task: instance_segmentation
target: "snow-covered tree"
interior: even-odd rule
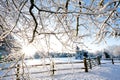
[[[120,45],[112,45],[114,46],[109,46],[107,49],[111,55],[116,56],[120,56]]]
[[[74,43],[74,41],[78,41],[82,42],[85,38],[89,37],[94,40],[97,44],[98,43],[102,41],[105,41],[105,37],[113,36],[118,37],[120,34],[120,9],[119,11],[120,4],[119,6],[120,2],[119,0],[88,0],[90,1],[82,0],[0,0],[0,27],[2,27],[7,28],[1,33],[0,38],[1,39],[5,38],[7,35],[12,34],[16,37],[17,40],[21,42],[22,46],[26,44],[33,44],[38,46],[39,43],[39,48],[40,50],[45,50],[43,51],[49,52],[49,50],[53,50],[51,47],[51,38],[55,37],[64,48],[68,48],[70,52],[72,46]],[[43,43],[44,40],[44,45]],[[52,41],[55,42],[57,41]]]

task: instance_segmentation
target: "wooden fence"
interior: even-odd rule
[[[73,61],[75,62],[59,62],[57,63],[53,62],[41,64],[32,65],[28,65],[24,66],[26,65],[22,66],[21,64],[16,64],[16,66],[8,67],[6,67],[0,68],[0,71],[5,71],[9,70],[10,73],[10,70],[14,70],[16,72],[9,74],[3,75],[1,76],[0,74],[0,79],[7,77],[5,78],[10,77],[11,77],[11,76],[15,78],[17,79],[15,80],[21,80],[21,75],[26,74],[35,74],[46,73],[50,72],[52,74],[48,75],[51,76],[56,75],[56,72],[59,71],[72,70],[72,68],[73,67],[70,65],[75,64],[73,65],[78,64],[83,64],[83,61],[75,61],[77,62]],[[33,69],[43,67],[44,66],[49,67],[49,69],[45,70],[38,71],[40,70],[33,72],[35,71],[30,72],[30,73],[25,71],[26,69],[30,70],[28,69],[35,68]],[[71,67],[67,68],[69,67],[58,68],[55,66],[63,66],[62,65],[67,66],[71,66]],[[84,69],[84,65],[83,67],[79,66],[81,67],[77,67],[73,68],[74,69],[80,69],[80,70]],[[24,74],[23,72],[22,74],[23,71],[20,70],[24,70]],[[5,62],[4,64],[6,64]]]
[[[98,55],[97,57],[91,58],[84,58],[84,62],[85,72],[88,72],[88,69],[92,69],[92,68],[101,64],[100,57]]]
[[[43,73],[51,72],[50,76],[53,76],[57,74],[57,71],[63,71],[64,72],[66,70],[73,70],[71,69],[78,70],[85,70],[83,71],[87,72],[94,67],[99,65],[102,64],[100,58],[101,57],[96,57],[92,58],[84,58],[83,61],[78,61],[74,62],[76,61],[72,62],[60,62],[56,63],[52,61],[51,63],[47,63],[45,64],[44,65],[49,67],[49,69],[40,71],[31,72],[30,74],[38,74]],[[43,65],[44,64],[31,65],[22,66],[19,64],[15,65],[17,66],[6,68],[1,68],[0,71],[4,70],[13,69],[17,72],[13,74],[3,75],[5,76],[0,76],[2,78],[3,77],[7,77],[12,76],[16,77],[16,80],[20,80],[21,79],[21,75],[26,74],[28,74],[30,73],[26,73],[24,70],[24,73],[21,73],[21,69],[25,70],[26,69],[34,68],[38,67],[42,67]],[[108,60],[112,60],[111,61],[113,65],[115,63],[113,58]],[[55,67],[57,66],[64,66],[63,65],[67,67],[60,68]],[[77,67],[74,67],[74,68],[70,65],[77,65]],[[82,67],[79,65],[84,65]],[[72,67],[69,67],[70,66]]]
[[[120,58],[107,58],[102,60],[109,61],[107,62],[102,62],[102,64],[110,63],[115,64],[116,63],[120,63]]]

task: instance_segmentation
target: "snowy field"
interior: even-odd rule
[[[114,64],[116,65],[108,64],[103,64],[100,66],[98,66],[94,67],[91,71],[90,69],[88,73],[82,72],[75,73],[73,74],[59,75],[54,77],[53,80],[120,80],[120,64]],[[43,80],[45,79],[41,79],[39,80]],[[50,80],[52,80],[51,78]]]
[[[76,60],[73,58],[56,58],[52,59],[41,59],[27,60],[25,61],[26,65],[31,66],[29,65],[36,65],[43,64],[43,66],[31,67],[28,69],[30,70],[25,70],[25,71],[30,73],[29,75],[30,79],[31,80],[120,80],[120,60],[118,60],[116,61],[118,62],[113,65],[110,60],[102,60],[102,63],[106,63],[107,64],[102,64],[98,66],[96,66],[91,69],[90,68],[88,73],[84,72],[84,69],[79,69],[84,67],[84,64],[82,63],[76,63],[78,62],[82,62],[82,60]],[[55,71],[54,76],[49,76],[51,75],[51,71],[49,71],[51,69],[51,65],[46,65],[44,64],[48,64],[52,61],[53,61],[55,65],[54,67],[56,70],[63,69],[68,69],[70,70]],[[0,80],[16,80],[16,78],[14,77],[10,78],[6,77],[8,78],[3,78]],[[30,74],[36,72],[40,72],[43,71],[47,71],[49,72],[44,73],[40,73]],[[3,73],[2,69],[0,72],[0,75],[1,77]],[[30,80],[27,77],[29,76],[27,76],[26,79],[25,78],[21,80],[23,80]],[[57,63],[67,63],[65,64],[55,64]],[[11,72],[12,74],[14,70],[10,70],[12,71],[8,73],[10,74]],[[2,65],[3,64],[0,64],[0,68]],[[21,68],[21,72],[22,74],[22,70]],[[5,65],[8,66],[8,64]],[[75,64],[73,63],[76,62]]]

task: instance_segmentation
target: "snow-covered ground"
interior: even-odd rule
[[[102,65],[94,67],[91,71],[90,69],[89,72],[85,73],[87,72],[78,72],[73,74],[59,75],[54,77],[53,79],[56,80],[120,80],[120,64],[114,64],[116,65],[110,64],[102,64]],[[40,80],[42,80],[41,78]],[[52,80],[51,78],[50,80]]]
[[[120,80],[120,60],[119,60],[113,65],[110,60],[102,60],[102,63],[106,63],[107,64],[102,64],[98,66],[92,68],[91,71],[89,68],[89,72],[84,72],[84,69],[75,69],[78,68],[83,68],[84,66],[84,64],[80,63],[73,64],[72,62],[81,62],[81,60],[76,60],[73,58],[56,58],[52,59],[41,59],[27,60],[25,61],[26,65],[34,65],[43,64],[43,66],[35,67],[33,67],[29,69],[29,73],[36,72],[36,71],[38,72],[46,70],[48,70],[52,67],[48,65],[44,65],[43,63],[49,63],[50,61],[54,61],[56,63],[66,63],[66,62],[69,64],[64,64],[54,65],[55,69],[60,69],[71,68],[70,70],[56,71],[55,70],[55,75],[50,77],[51,73],[50,71],[44,74],[43,73],[31,74],[28,76],[32,79],[29,80]],[[2,80],[15,80],[15,76],[14,78],[5,78],[5,79],[3,78]],[[0,77],[2,72],[3,71],[0,71]],[[0,65],[1,67],[1,63]],[[22,80],[24,80],[23,78]]]
[[[98,66],[94,67],[92,67],[94,68],[90,70],[89,68],[89,72],[85,73],[87,72],[84,72],[84,70],[76,70],[74,69],[72,70],[68,73],[65,72],[67,71],[61,71],[64,73],[60,74],[50,77],[37,77],[39,78],[36,77],[37,80],[120,80],[120,61],[118,60],[114,62],[118,62],[113,65],[111,62],[111,60],[102,60],[102,63],[106,63],[107,64],[102,64]],[[62,61],[67,61],[68,60],[64,60],[64,58]],[[75,66],[80,67],[79,65],[76,65]],[[73,59],[70,61],[75,61]],[[60,60],[57,62],[61,61],[61,60]],[[72,66],[73,67],[74,67],[74,65]],[[61,66],[64,66],[65,67],[64,65]],[[66,68],[67,67],[68,67],[67,65]]]

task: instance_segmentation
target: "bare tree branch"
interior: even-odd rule
[[[35,23],[35,26],[33,32],[32,39],[31,38],[30,43],[34,41],[33,40],[34,40],[36,31],[38,24],[33,12],[32,11],[33,7],[34,9],[34,0],[30,0],[31,5],[29,11],[31,15],[32,16]]]

